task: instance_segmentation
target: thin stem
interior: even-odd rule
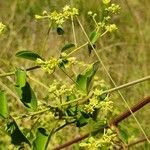
[[[150,80],[150,76],[145,76],[147,77],[144,77],[140,79],[127,83],[111,89],[106,90],[101,93],[101,95],[104,94],[106,94],[114,92],[124,88],[126,88],[133,85],[140,83],[145,81]],[[69,105],[75,103],[81,104],[87,101],[93,94],[93,92],[90,92],[86,97],[82,99],[83,98],[80,98],[67,102],[61,105],[62,106]]]
[[[73,123],[77,120],[71,122],[67,122],[63,124],[63,125],[57,128],[54,132],[55,133],[62,129],[68,125]]]
[[[141,138],[133,142],[128,144],[126,147],[129,148],[138,144],[143,143],[141,142],[146,142],[148,140],[145,138]],[[149,138],[150,140],[150,137],[148,137]]]
[[[45,88],[47,90],[49,90],[49,87],[44,84],[36,79],[32,77],[30,76],[32,75],[28,75],[29,78],[33,81]]]
[[[107,75],[115,87],[117,87],[116,83],[115,82],[108,71],[102,60],[98,54],[96,50],[93,46],[93,45],[90,40],[86,32],[79,19],[78,18],[77,16],[77,20],[80,26],[88,41],[92,48],[95,53],[95,55],[96,55],[98,59],[105,71]],[[150,142],[150,141],[147,136],[141,125],[130,108],[130,107],[126,100],[120,91],[118,89],[118,93],[124,102],[131,113],[134,119],[142,132],[145,137],[145,139],[146,137],[149,144]]]
[[[0,77],[3,77],[10,76],[15,74],[14,70],[13,72],[11,72],[0,74]]]
[[[5,77],[15,75],[15,71],[10,72],[1,74],[0,73],[0,78],[3,77]],[[40,68],[40,66],[36,66],[32,67],[26,69],[24,70],[28,71],[34,70]]]
[[[74,20],[73,16],[71,16],[71,20],[72,26],[73,35],[75,47],[77,46],[77,43],[75,31]]]
[[[30,117],[44,113],[50,110],[50,108],[47,108],[40,110],[36,112],[32,113],[25,115],[27,114],[20,115],[22,116],[15,117],[15,119],[20,119],[24,117]]]
[[[79,137],[77,137],[74,139],[65,143],[54,148],[52,149],[55,150],[59,150],[69,146],[75,143],[79,142],[84,139],[88,137],[89,135],[89,133],[82,135]]]
[[[110,125],[114,125],[117,126],[118,124],[119,123],[130,116],[131,114],[132,113],[128,110],[127,110],[121,114],[111,121],[110,120]],[[129,109],[131,109],[133,113],[139,110],[146,105],[150,103],[150,96],[149,96],[145,98],[140,101],[136,104]]]
[[[88,42],[87,42],[83,44],[72,51],[66,56],[68,56],[72,55],[74,53],[87,45],[88,45]]]
[[[134,81],[121,85],[111,89],[105,91],[101,94],[109,93],[122,89],[136,84],[149,80],[150,80],[150,75],[145,77],[144,77]]]
[[[52,23],[49,24],[51,25],[49,25],[47,33],[45,38],[43,42],[42,51],[44,51],[46,45],[49,35],[51,29]]]
[[[21,106],[22,104],[20,100],[19,100],[17,96],[10,88],[0,81],[0,85],[11,95],[18,101]]]

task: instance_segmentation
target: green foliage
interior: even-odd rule
[[[35,95],[31,87],[30,86],[30,85],[27,81],[25,85],[26,86],[21,87],[17,85],[15,86],[17,87],[15,87],[19,97],[21,101],[24,105],[25,106],[28,108],[35,110],[37,107],[37,100]]]
[[[7,124],[6,128],[6,132],[10,135],[12,144],[16,145],[20,145],[24,142],[30,145],[31,145],[29,141],[21,131],[17,125],[18,124],[14,121],[16,120],[10,120]]]
[[[4,91],[0,91],[0,116],[1,116],[5,118],[7,118],[9,115],[8,110],[8,106],[6,96]]]
[[[95,43],[98,39],[100,35],[100,33],[96,31],[93,31],[90,36],[91,37],[89,37],[92,44],[96,44]]]
[[[45,129],[43,128],[39,128],[37,129],[36,138],[33,142],[33,150],[45,150],[47,145],[47,140],[48,142],[49,135]]]
[[[16,84],[15,88],[19,97],[21,101],[24,105],[25,106],[28,108],[34,109],[33,110],[37,108],[37,100],[33,90],[32,89],[29,83],[27,82],[26,77],[26,72],[24,70],[18,69],[16,72]]]
[[[98,41],[107,33],[116,31],[117,27],[113,22],[113,14],[116,14],[120,10],[120,6],[112,3],[111,0],[102,0],[102,8],[100,16],[97,12],[88,11],[88,16],[93,23],[89,33],[90,33],[85,44],[78,45],[83,41],[78,42],[78,37],[80,33],[74,33],[77,21],[81,27],[78,15],[80,14],[78,9],[67,5],[60,11],[43,11],[42,15],[35,15],[36,20],[42,20],[47,19],[48,21],[48,32],[43,43],[40,43],[40,48],[43,53],[46,48],[46,44],[50,31],[54,29],[57,33],[52,33],[54,37],[57,36],[64,46],[61,49],[54,40],[52,44],[58,48],[58,55],[55,51],[56,56],[52,54],[52,51],[45,51],[46,59],[41,57],[37,52],[28,50],[18,51],[15,55],[16,57],[23,58],[34,61],[28,63],[36,63],[41,69],[37,74],[36,78],[31,82],[26,70],[20,69],[16,69],[15,73],[9,73],[9,75],[15,75],[15,88],[19,98],[25,108],[25,109],[18,110],[13,106],[18,104],[15,100],[14,105],[10,105],[10,115],[8,111],[8,101],[6,98],[4,91],[0,91],[0,114],[4,120],[2,123],[5,129],[1,129],[11,137],[11,144],[16,145],[14,147],[25,148],[24,143],[34,150],[44,150],[49,149],[48,144],[54,145],[58,145],[66,140],[76,136],[71,132],[79,128],[76,133],[82,136],[82,132],[88,132],[89,137],[84,141],[75,146],[74,149],[102,150],[122,148],[128,143],[130,139],[127,130],[122,128],[115,128],[109,124],[109,122],[115,114],[115,110],[113,100],[113,95],[111,95],[107,92],[108,88],[107,83],[102,79],[103,75],[101,71],[98,75],[98,70],[100,67],[100,62],[95,60],[91,62],[91,58],[84,56],[87,62],[81,61],[82,57],[74,54],[79,50],[85,46],[88,46],[89,55],[91,55],[92,50],[98,54],[97,49]],[[74,40],[72,43],[72,35],[66,40],[66,38],[71,23],[72,27]],[[4,30],[5,26],[0,22],[0,34]],[[40,71],[41,81],[37,80],[37,76]],[[37,84],[39,84],[42,90],[38,91]],[[30,7],[29,15],[33,15],[33,13]],[[44,77],[48,78],[46,83],[44,83]],[[45,71],[46,76],[43,75],[42,70]],[[40,13],[38,9],[33,11]],[[69,39],[70,43],[65,44]],[[8,90],[10,94],[14,92]],[[41,24],[45,24],[44,20]],[[110,35],[106,38],[110,39]],[[29,71],[34,69],[26,69]],[[72,54],[76,56],[71,57]],[[12,95],[16,98],[15,94]],[[58,141],[56,139],[60,137]]]
[[[94,64],[85,70],[83,74],[79,74],[77,77],[76,83],[78,83],[76,85],[81,91],[88,92],[89,90],[90,83],[91,81],[98,69],[98,66],[99,62],[95,62]]]
[[[34,61],[38,58],[42,59],[38,54],[31,51],[25,50],[21,51],[19,51],[16,53],[16,57],[19,57],[27,59]]]
[[[61,52],[67,51],[68,50],[76,46],[72,43],[69,43],[65,45],[64,46],[61,50]]]

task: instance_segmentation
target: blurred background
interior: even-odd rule
[[[33,66],[32,62],[23,60],[15,57],[15,53],[19,50],[32,50],[38,53],[42,56],[47,59],[52,56],[58,56],[59,53],[65,42],[73,42],[72,30],[70,24],[65,25],[64,28],[66,35],[58,36],[53,28],[50,32],[44,48],[43,47],[44,42],[47,37],[48,27],[48,22],[45,20],[39,21],[35,20],[35,14],[41,15],[44,9],[48,12],[55,10],[61,10],[66,5],[72,5],[77,8],[78,8],[81,15],[79,17],[87,33],[90,33],[93,28],[93,22],[89,20],[87,13],[90,9],[98,14],[101,7],[100,0],[71,0],[30,0],[0,0],[0,22],[3,22],[7,27],[7,32],[0,40],[0,73],[4,73],[13,71],[15,67],[22,67],[27,68]],[[113,17],[113,22],[117,25],[118,29],[114,34],[108,34],[99,40],[97,44],[98,49],[97,51],[115,82],[119,85],[150,75],[150,14],[150,0],[136,0],[132,1],[126,0],[115,0],[114,3],[119,4],[121,8],[120,13]],[[121,90],[129,105],[131,106],[143,98],[150,94],[150,82],[146,80],[146,82]],[[150,106],[149,104],[135,114],[137,118],[147,135],[150,135],[150,127],[149,129],[150,122],[149,118],[150,112]],[[132,117],[129,117],[127,120],[123,121],[124,126],[132,137],[136,131],[137,138],[143,135]],[[10,95],[10,105],[17,107],[11,94],[14,90],[12,87],[12,82],[14,85],[13,77],[8,77],[6,78],[0,79],[0,87],[4,88],[5,85],[8,90]],[[30,73],[34,78],[47,85],[56,77],[45,75],[41,70],[37,70]],[[84,48],[75,54],[79,58],[77,59],[87,62],[92,62],[97,59],[94,53],[87,59],[87,48]],[[126,105],[118,95],[117,93],[113,93],[113,100],[119,112],[126,109]],[[75,21],[75,30],[77,38],[77,44],[79,45],[85,43],[86,39],[78,24]],[[41,98],[45,96],[44,89],[40,86],[33,82],[32,84],[37,94]],[[107,82],[110,87],[113,87],[112,83],[106,75],[102,67],[101,67],[98,75]],[[62,78],[64,77],[60,74],[55,74]],[[134,149],[140,149],[143,148],[139,146]],[[130,124],[130,128],[126,125]]]

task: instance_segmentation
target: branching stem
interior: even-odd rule
[[[82,135],[79,137],[73,139],[65,143],[54,148],[53,150],[59,150],[67,147],[75,143],[77,143],[87,138],[90,134],[91,133],[87,133],[83,135]],[[127,109],[126,111],[119,115],[111,121],[110,120],[109,126],[115,126],[119,124],[117,123],[119,123],[130,116],[131,114],[130,110]],[[131,109],[133,113],[139,110],[143,107],[149,103],[150,103],[150,96],[149,96],[145,98],[140,101],[140,102],[136,104],[132,107],[131,108]],[[141,142],[147,141],[147,138],[144,138],[140,140],[135,142],[128,145],[128,147],[130,147]]]

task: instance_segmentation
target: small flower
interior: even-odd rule
[[[47,11],[45,9],[42,14],[44,15],[48,15]]]
[[[112,32],[118,29],[116,25],[115,24],[112,24],[105,26],[106,30],[110,32]]]
[[[71,9],[69,5],[66,5],[63,9],[63,11],[67,11]]]
[[[107,11],[111,13],[115,13],[119,12],[120,8],[120,6],[115,4],[111,4],[111,6],[105,9]]]
[[[110,0],[103,0],[101,1],[105,4],[108,4],[112,1]]]
[[[94,19],[97,15],[97,13],[94,13],[93,16]]]
[[[74,13],[71,14],[75,15],[78,15],[79,13],[78,9],[76,8],[72,8],[72,12]]]
[[[36,61],[37,64],[41,66],[41,68],[50,74],[53,73],[58,64],[58,59],[54,58],[49,59],[51,60],[45,61],[44,61],[38,58]]]
[[[6,27],[1,21],[0,23],[0,34],[1,34],[5,31]]]
[[[91,15],[94,13],[92,11],[88,11],[88,15],[92,16]]]

